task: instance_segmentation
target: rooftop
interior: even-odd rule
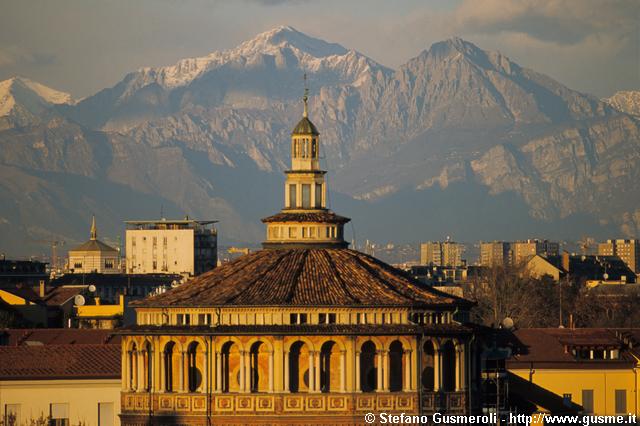
[[[131,303],[131,306],[144,307],[277,306],[401,306],[405,307],[420,306],[443,306],[470,305],[471,302],[424,286],[404,272],[363,253],[347,249],[273,249],[256,251],[223,265],[165,293]]]
[[[88,344],[72,344],[66,345],[20,346],[14,347],[0,346],[0,380],[57,379],[119,379],[121,374],[121,350],[120,345]]]

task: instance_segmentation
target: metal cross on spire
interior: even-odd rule
[[[307,84],[307,75],[305,72],[303,76],[304,82],[304,94],[303,98],[304,106],[303,117],[308,117],[308,106],[307,108],[308,94],[309,90]]]

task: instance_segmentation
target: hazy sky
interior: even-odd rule
[[[390,67],[396,68],[434,43],[452,36],[459,36],[487,50],[499,50],[520,64],[547,74],[574,89],[605,97],[618,90],[640,89],[640,0],[462,0],[458,1],[420,0],[235,0],[231,1],[197,0],[0,0],[0,80],[19,74],[82,98],[116,83],[127,73],[143,66],[168,65],[182,58],[203,55],[215,50],[231,48],[261,32],[279,25],[290,25],[307,34],[357,50]]]

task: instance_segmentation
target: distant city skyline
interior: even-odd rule
[[[449,2],[406,0],[395,2],[376,1],[316,2],[301,0],[272,0],[229,2],[197,0],[181,2],[140,0],[135,2],[113,1],[81,1],[66,0],[56,2],[34,1],[10,1],[3,5],[3,13],[0,17],[0,80],[20,75],[70,93],[76,98],[84,97],[117,83],[129,72],[141,67],[169,65],[182,58],[204,55],[213,51],[231,48],[261,32],[280,25],[290,25],[307,34],[357,50],[385,65],[395,69],[435,42],[454,36],[460,36],[487,49],[498,50],[525,66],[547,74],[574,89],[601,97],[609,96],[619,90],[640,89],[640,70],[638,32],[638,8],[634,1],[502,1],[494,0]]]

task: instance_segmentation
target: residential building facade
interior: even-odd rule
[[[614,240],[612,239],[598,245],[598,255],[617,256],[623,260],[634,273],[640,274],[640,240],[631,239],[631,240],[618,239]]]
[[[420,244],[420,261],[421,265],[445,266],[452,267],[464,266],[465,264],[463,259],[464,245],[462,244],[450,241],[445,241],[443,242],[428,242]]]
[[[193,220],[188,218],[181,220],[169,220],[165,219],[157,220],[127,221],[126,240],[126,269],[128,274],[178,274],[192,276],[197,276],[216,267],[217,261],[217,232],[214,226],[215,221],[203,221]]]

